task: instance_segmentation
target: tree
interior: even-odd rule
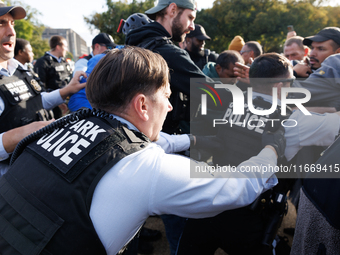
[[[315,34],[323,28],[327,26],[338,26],[340,23],[340,7],[322,7],[321,5],[325,0],[288,0],[284,1],[276,0],[215,0],[212,8],[204,10],[198,11],[195,23],[200,24],[204,27],[207,33],[212,39],[211,41],[206,41],[206,47],[217,52],[221,52],[227,49],[232,39],[237,35],[242,36],[245,41],[258,41],[263,47],[265,52],[282,52],[282,46],[286,40],[287,28],[288,25],[293,25],[297,34],[304,37]],[[129,4],[125,1],[114,2],[111,0],[107,0],[108,11],[101,13],[97,13],[89,18],[84,17],[85,21],[89,24],[90,28],[95,28],[112,35],[116,42],[120,44],[124,44],[124,35],[116,33],[121,18],[125,19],[132,14],[138,12],[142,12],[154,6],[153,0],[147,0],[143,2],[138,2],[134,0]]]
[[[255,40],[259,42],[263,47],[265,52],[282,52],[282,45],[286,39],[287,25],[293,25],[298,34],[304,37],[316,33],[326,26],[330,24],[329,9],[319,6],[322,1],[306,0],[298,1],[294,0],[290,0],[283,2],[276,0],[219,0],[214,2],[213,8],[207,10],[203,10],[197,14],[197,19],[196,23],[202,24],[206,29],[208,34],[213,40],[207,43],[207,46],[219,52],[226,50],[234,36],[239,35],[243,37],[245,41]],[[338,19],[334,18],[332,23],[334,27]],[[333,15],[337,14],[335,11]]]
[[[117,31],[121,19],[127,19],[131,14],[136,13],[144,13],[148,9],[152,8],[154,5],[154,0],[146,0],[142,2],[138,2],[137,0],[133,0],[132,3],[128,4],[127,0],[115,2],[111,0],[107,0],[108,11],[101,13],[97,13],[93,15],[88,18],[84,17],[85,22],[88,24],[91,30],[96,29],[100,30],[100,32],[107,33],[111,35],[117,44],[124,44],[125,38],[123,34],[118,34]]]

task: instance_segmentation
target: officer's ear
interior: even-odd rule
[[[17,55],[19,55],[23,54],[24,51],[23,50],[19,50]]]
[[[137,94],[137,95],[133,97],[132,102],[133,109],[136,115],[143,121],[147,121],[149,118],[148,109],[149,111],[149,101],[147,97],[143,94]]]
[[[220,75],[221,70],[222,72],[222,67],[218,64],[216,64],[215,67],[215,69],[218,75]]]
[[[336,53],[340,53],[340,48],[339,48],[334,52]]]

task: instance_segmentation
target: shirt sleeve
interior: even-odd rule
[[[166,153],[174,153],[182,151],[188,150],[190,146],[190,141],[189,136],[185,134],[181,135],[170,135],[166,133],[162,132],[160,132],[160,136],[159,140],[155,142],[157,144],[161,146]]]
[[[1,133],[0,136],[0,161],[6,160],[9,156],[9,155],[6,151],[3,145],[2,138],[4,133]]]
[[[88,61],[86,59],[82,58],[83,59],[79,59],[75,64],[73,74],[74,75],[76,71],[84,71],[84,73],[87,69],[87,63]]]
[[[273,173],[262,171],[262,166],[276,166],[276,154],[270,149],[267,148],[262,150],[258,156],[253,157],[239,165],[234,172],[226,172],[222,173],[217,177],[216,172],[208,171],[200,173],[199,178],[193,178],[192,173],[197,167],[202,169],[210,167],[202,162],[197,162],[181,156],[170,154],[164,154],[159,167],[159,175],[154,177],[154,182],[151,189],[149,212],[151,215],[174,214],[183,217],[197,218],[212,217],[223,211],[242,207],[250,204],[264,191],[276,185],[277,180]],[[247,171],[251,169],[256,169],[253,171]],[[270,180],[271,176],[274,179]]]
[[[294,111],[294,113],[288,118],[296,121],[294,122],[292,121],[285,124],[292,127],[285,127],[286,147],[285,151],[285,155],[288,161],[292,159],[300,149],[304,146],[328,146],[334,142],[336,136],[338,135],[340,126],[340,116],[335,113],[331,113],[321,114],[313,113],[309,116],[305,115],[300,111]],[[296,124],[296,126],[292,126]]]
[[[41,93],[42,99],[42,104],[44,109],[48,110],[52,109],[57,106],[63,103],[64,101],[60,95],[59,89],[55,90],[54,90],[48,93],[47,92],[43,92]]]

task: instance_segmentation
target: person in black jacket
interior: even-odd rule
[[[68,50],[68,45],[66,39],[61,36],[57,35],[51,37],[49,41],[50,46],[51,50],[45,53],[45,55],[37,60],[34,66],[34,70],[38,75],[40,79],[45,85],[48,92],[65,87],[71,79],[72,71],[69,63],[65,59],[66,54]],[[66,104],[62,104],[52,110],[53,111],[55,118],[60,118],[68,109]]]
[[[190,110],[190,103],[189,98],[197,97],[199,96],[190,91],[190,78],[207,78],[209,83],[214,87],[215,82],[208,78],[191,59],[188,52],[176,46],[172,41],[177,42],[183,42],[187,33],[194,30],[194,20],[196,17],[196,7],[193,0],[179,1],[179,0],[168,2],[170,1],[159,1],[157,6],[145,12],[149,17],[155,21],[132,31],[128,34],[125,41],[127,45],[138,46],[144,46],[149,43],[153,45],[146,47],[160,54],[167,62],[171,71],[171,79],[170,83],[172,95],[170,100],[173,106],[173,111],[169,113],[161,131],[171,134],[178,133],[189,133]]]
[[[71,68],[69,64],[65,59],[68,49],[68,45],[66,39],[61,36],[52,36],[49,42],[51,50],[45,53],[45,55],[37,60],[34,67],[35,72],[39,75],[40,79],[45,83],[46,87],[49,91],[64,87],[69,81],[72,73]]]
[[[189,54],[194,63],[202,70],[203,70],[204,66],[209,62],[216,62],[219,55],[214,51],[210,51],[209,49],[204,49],[205,44],[205,40],[211,40],[211,39],[206,33],[204,27],[198,24],[195,24],[195,30],[187,34],[185,41],[186,41],[186,46],[185,50],[188,51]]]

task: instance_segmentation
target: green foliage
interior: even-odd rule
[[[204,10],[198,11],[195,23],[203,25],[212,40],[207,42],[206,47],[219,52],[227,49],[232,39],[237,35],[242,36],[246,42],[252,40],[260,42],[266,52],[282,52],[282,45],[286,39],[287,29],[287,25],[293,25],[297,34],[304,37],[315,34],[323,28],[329,26],[339,26],[340,22],[340,7],[322,7],[321,4],[327,0],[288,0],[284,1],[276,0],[215,0],[212,8]],[[91,30],[97,29],[101,32],[111,34],[117,44],[124,44],[125,36],[116,32],[121,19],[126,19],[132,14],[138,12],[142,13],[146,10],[154,6],[154,0],[137,1],[119,0],[120,1],[107,0],[106,3],[108,10],[102,13],[96,13],[89,17],[83,17]],[[27,17],[23,20],[16,21],[16,27],[17,37],[25,38],[30,41],[36,58],[40,57],[49,49],[47,41],[40,38],[44,29],[43,25],[39,23],[37,18],[40,14],[38,11],[17,1],[7,1],[8,4],[18,4],[24,7],[27,12]]]
[[[34,29],[34,25],[32,23],[25,19],[21,19],[23,20],[16,20],[15,22],[15,26],[16,34],[17,38],[21,38],[25,39],[29,41],[31,41],[33,34]]]
[[[298,35],[305,37],[316,33],[326,26],[338,26],[340,17],[339,12],[339,7],[320,7],[322,1],[306,0],[297,1],[295,0],[287,0],[285,3],[277,0],[216,0],[212,8],[198,12],[196,22],[203,25],[206,28],[207,34],[214,39],[207,43],[207,47],[219,52],[226,50],[234,36],[239,35],[243,37],[246,42],[251,40],[258,41],[263,47],[265,52],[282,52],[282,46],[286,40],[287,28],[288,25],[294,25],[294,28]]]
[[[34,58],[37,59],[43,56],[47,50],[48,51],[50,49],[48,40],[47,39],[43,40],[42,38],[42,34],[45,29],[45,27],[41,25],[40,26],[36,26],[31,40],[30,41],[31,45],[33,49],[34,54]]]

